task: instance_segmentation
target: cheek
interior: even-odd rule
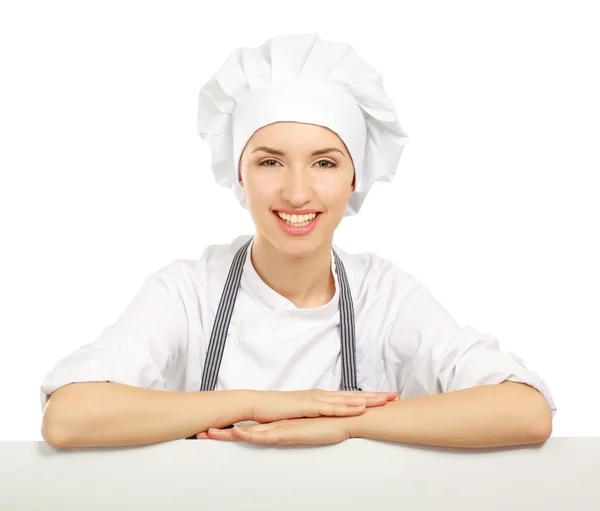
[[[342,209],[346,207],[346,204],[352,192],[351,183],[350,181],[335,179],[331,179],[319,183],[315,188],[319,198],[329,209]]]
[[[250,177],[246,176],[246,180],[244,184],[245,193],[248,204],[260,204],[273,202],[274,198],[276,197],[278,188],[277,185],[276,180],[260,174]]]

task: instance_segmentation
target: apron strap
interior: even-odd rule
[[[247,250],[252,240],[251,237],[237,252],[230,267],[228,275],[220,300],[211,335],[203,372],[201,386],[201,391],[212,391],[216,389],[218,374],[224,351],[225,343],[242,275],[243,267]]]
[[[252,240],[252,238],[237,251],[230,268],[220,300],[207,352],[201,384],[201,391],[214,391],[217,386],[218,375],[224,351],[226,339],[237,295],[248,248]],[[332,249],[334,258],[339,287],[339,302],[341,341],[342,374],[341,379],[341,389],[345,391],[350,390],[362,390],[357,387],[356,362],[355,321],[353,302],[345,268],[337,253]],[[194,435],[187,439],[197,439]]]
[[[340,288],[339,301],[341,336],[342,379],[341,384],[342,390],[362,390],[357,388],[355,325],[354,308],[350,288],[344,266],[337,253],[332,249],[335,261],[337,275]]]

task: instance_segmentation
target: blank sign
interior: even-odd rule
[[[264,511],[351,510],[387,509],[391,510],[534,511],[600,510],[600,438],[558,438],[537,446],[478,450],[434,448],[356,439],[325,447],[258,446],[243,443],[184,440],[132,448],[54,449],[43,442],[0,442],[0,510],[58,510],[62,511],[140,509],[145,511],[256,510]]]

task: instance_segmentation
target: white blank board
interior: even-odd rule
[[[64,511],[137,509],[147,511],[162,510],[246,510],[275,511],[401,509],[405,510],[516,511],[596,511],[600,510],[600,438],[552,438],[542,445],[485,450],[445,449],[354,439],[336,445],[321,447],[260,446],[243,443],[183,440],[139,447],[55,450],[43,442],[0,442],[0,509],[9,511],[32,510],[59,510]]]

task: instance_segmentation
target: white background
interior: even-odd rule
[[[503,349],[515,352],[548,381],[558,408],[554,421],[554,436],[600,435],[598,395],[600,301],[599,98],[598,53],[600,33],[593,2],[421,2],[286,2],[116,1],[90,2],[3,2],[0,11],[0,220],[2,246],[0,272],[0,440],[41,440],[39,384],[53,364],[82,344],[90,342],[123,311],[148,274],[179,258],[199,258],[207,245],[253,232],[251,220],[229,191],[216,186],[210,168],[210,155],[196,131],[197,94],[235,47],[259,45],[273,35],[316,32],[324,39],[348,42],[381,73],[409,139],[393,184],[377,184],[358,216],[343,220],[334,242],[347,251],[372,251],[391,259],[426,285],[459,322],[498,336]]]

